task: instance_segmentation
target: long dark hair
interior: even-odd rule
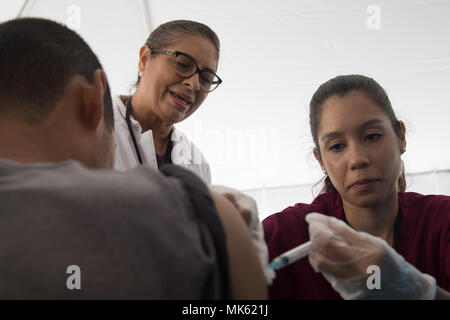
[[[358,91],[363,92],[387,115],[390,120],[394,130],[397,136],[401,137],[402,133],[400,123],[396,116],[389,99],[385,91],[374,79],[361,75],[342,75],[331,79],[324,83],[317,89],[312,98],[310,104],[310,125],[312,137],[319,156],[321,158],[320,148],[318,142],[317,131],[322,111],[322,107],[326,100],[332,96],[337,95],[341,97],[352,91]],[[402,161],[401,166],[401,174],[398,181],[399,192],[404,192],[406,189],[406,183],[404,166]],[[324,179],[324,187],[320,193],[331,191],[335,189],[329,177],[327,175]]]

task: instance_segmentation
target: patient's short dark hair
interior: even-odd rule
[[[93,74],[96,69],[103,69],[98,59],[85,41],[76,33],[63,25],[49,20],[37,18],[22,18],[0,23],[0,116],[7,114],[17,116],[31,125],[42,121],[51,113],[62,96],[65,87],[73,75],[83,75],[89,82],[93,82]],[[113,125],[113,114],[110,90],[108,82],[104,98],[104,115],[106,127],[112,131]]]

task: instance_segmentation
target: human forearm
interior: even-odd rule
[[[447,291],[438,286],[437,289],[435,299],[438,300],[450,300],[450,292]]]
[[[212,192],[211,194],[214,201],[226,234],[232,289],[234,299],[267,299],[267,289],[264,274],[258,258],[257,253],[252,243],[250,233],[243,219],[231,202],[221,195]]]

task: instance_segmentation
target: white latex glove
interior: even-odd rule
[[[257,205],[254,199],[237,190],[228,187],[216,185],[210,185],[209,187],[211,190],[224,196],[231,201],[241,214],[248,226],[250,231],[253,243],[257,250],[258,257],[263,268],[267,284],[270,285],[275,277],[275,273],[273,269],[268,268],[268,249],[264,238],[264,234],[262,224],[259,219]]]
[[[436,281],[432,276],[422,273],[409,263],[383,240],[364,232],[357,232],[340,220],[335,218],[312,212],[305,217],[309,225],[309,232],[312,245],[309,255],[309,262],[316,272],[320,271],[338,293],[345,299],[434,299],[436,292]],[[370,265],[378,266],[380,271],[379,289],[376,288],[375,275],[373,270],[367,270]],[[370,284],[373,289],[368,289]]]

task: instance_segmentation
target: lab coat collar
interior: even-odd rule
[[[118,106],[118,110],[121,117],[125,120],[126,118],[126,106],[120,97],[122,96],[114,96],[113,99],[114,99],[117,106]],[[142,128],[138,121],[133,118],[132,113],[130,116],[131,124],[133,128],[134,132],[138,133],[142,133]],[[130,96],[126,97],[129,98]]]

